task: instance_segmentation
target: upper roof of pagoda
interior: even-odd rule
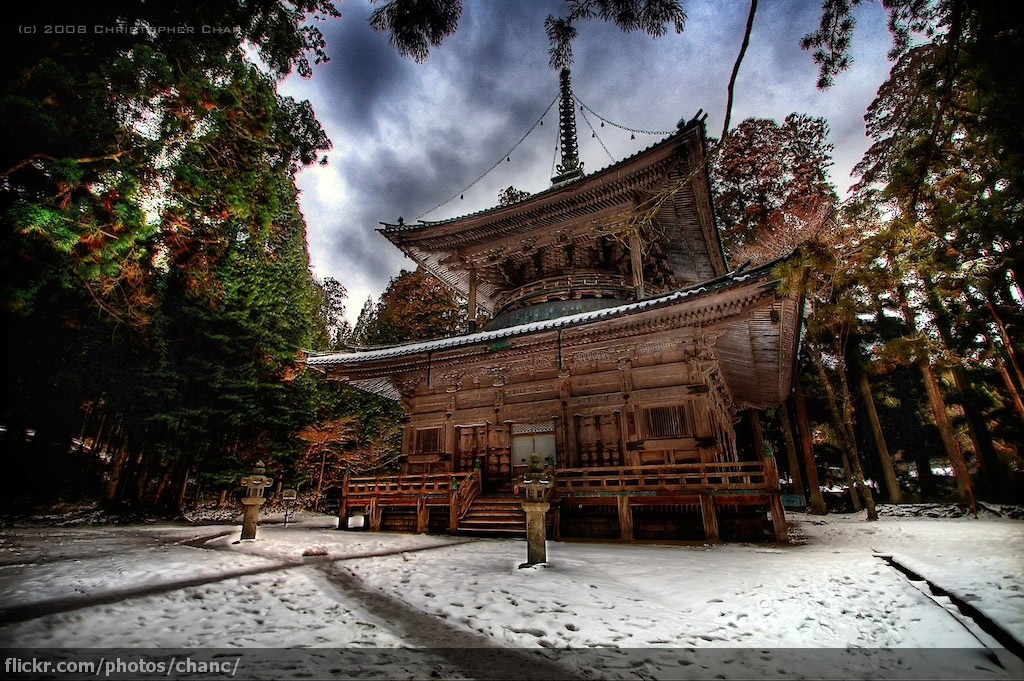
[[[504,290],[500,280],[486,274],[506,260],[523,257],[547,246],[594,238],[606,225],[636,211],[636,205],[661,193],[667,197],[658,206],[655,222],[664,230],[665,255],[673,271],[675,287],[698,283],[724,274],[728,270],[716,227],[705,164],[706,149],[703,120],[695,117],[663,140],[619,162],[569,183],[560,184],[515,203],[441,221],[422,221],[412,224],[385,224],[378,230],[417,263],[464,296],[468,293],[470,268],[478,271],[477,304],[494,314],[495,296]],[[678,190],[670,193],[663,190],[678,185]]]

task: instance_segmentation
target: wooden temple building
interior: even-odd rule
[[[756,447],[737,444],[741,412],[776,406],[789,395],[793,376],[802,301],[778,295],[771,265],[730,273],[720,242],[705,165],[706,146],[703,119],[681,122],[675,133],[634,156],[585,176],[576,150],[574,109],[567,72],[563,72],[561,107],[562,162],[550,188],[519,202],[444,221],[384,225],[381,234],[467,301],[471,319],[482,309],[491,319],[479,330],[472,324],[464,335],[373,350],[308,357],[307,363],[353,385],[401,401],[405,413],[400,474],[371,478],[346,477],[342,484],[341,527],[350,513],[365,513],[371,528],[413,531],[525,533],[515,485],[535,451],[544,459],[556,479],[548,521],[552,536],[655,539],[787,538],[778,478],[773,459]],[[639,230],[621,227],[639,206],[654,212]]]

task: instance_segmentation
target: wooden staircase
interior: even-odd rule
[[[458,522],[458,533],[491,536],[515,536],[522,537],[526,535],[526,515],[521,506],[522,499],[509,495],[480,495],[474,499],[468,511]]]

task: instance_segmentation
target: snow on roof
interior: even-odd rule
[[[325,365],[364,362],[448,349],[503,339],[532,333],[588,323],[629,314],[664,305],[743,281],[771,270],[778,261],[774,261],[740,274],[738,270],[709,281],[657,297],[622,305],[504,328],[470,334],[410,343],[360,352],[311,354],[306,360],[307,365]]]

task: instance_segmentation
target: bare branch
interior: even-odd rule
[[[734,88],[738,73],[741,64],[748,46],[757,7],[757,0],[751,0],[751,4],[746,25],[744,36],[741,45],[740,51],[734,64],[727,90],[728,95],[722,134],[721,137],[722,143],[726,140],[728,136],[729,127],[734,96]]]

